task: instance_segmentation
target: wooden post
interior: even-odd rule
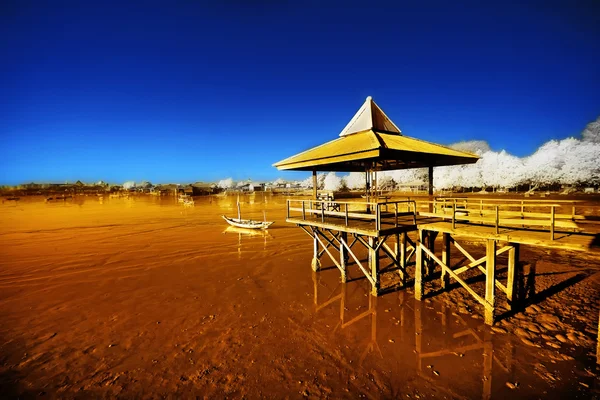
[[[373,278],[372,292],[370,293],[374,296],[377,296],[379,291],[380,284],[379,279],[379,275],[378,271],[379,267],[379,262],[378,251],[375,250],[376,245],[375,238],[369,236],[368,242],[369,246],[368,253],[368,261],[372,278]]]
[[[442,261],[446,266],[450,267],[450,233],[443,233],[443,246]],[[449,275],[444,268],[442,268],[441,277],[441,283],[443,289],[447,289],[449,285]]]
[[[519,243],[509,243],[512,247],[508,252],[507,287],[507,298],[512,310],[516,309],[516,304],[514,296],[515,284],[515,278],[519,261]]]
[[[318,244],[317,234],[318,236],[317,229],[313,227],[313,251],[312,268],[315,272],[320,270],[321,265],[320,261],[318,257],[319,253]]]
[[[429,209],[429,213],[433,212],[433,166],[429,166],[428,169],[428,189]]]
[[[424,231],[419,229],[419,237],[415,244],[417,248],[416,249],[415,277],[415,299],[421,301],[423,294],[423,281],[422,283],[424,266],[423,263],[423,251],[421,247],[422,245],[423,247]]]
[[[347,256],[347,251],[342,243],[347,243],[347,232],[340,232],[340,239],[341,237],[339,251],[340,259],[341,273],[341,277],[342,283],[346,283],[347,279],[346,266],[346,262],[348,255]]]
[[[407,242],[406,237],[407,233],[403,231],[400,235],[396,235],[396,239],[398,243],[396,250],[397,257],[399,258],[398,262],[400,265],[400,276],[404,287],[406,284],[406,244]]]
[[[496,241],[493,239],[488,239],[486,245],[486,279],[485,302],[487,303],[485,306],[485,323],[490,326],[494,323],[495,287],[495,276],[496,254]]]
[[[313,199],[316,200],[317,200],[317,189],[318,191],[317,182],[317,174],[316,170],[313,170],[312,172],[313,190]]]

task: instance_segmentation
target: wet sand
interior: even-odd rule
[[[254,398],[591,398],[600,393],[595,351],[599,310],[600,264],[595,258],[575,258],[570,254],[523,248],[526,278],[521,291],[528,291],[532,305],[516,315],[505,314],[493,329],[484,326],[480,308],[459,288],[415,303],[411,288],[374,298],[369,295],[370,287],[355,266],[350,271],[351,282],[341,286],[338,271],[324,260],[324,271],[311,272],[312,243],[302,230],[285,223],[285,198],[260,194],[242,197],[242,217],[262,219],[264,210],[275,223],[266,233],[250,235],[229,229],[220,214],[235,215],[235,197],[197,198],[194,208],[185,208],[170,197],[99,198],[80,196],[66,202],[46,203],[40,198],[5,203],[0,206],[0,388],[5,397],[87,398],[94,397],[155,398],[163,397]]]

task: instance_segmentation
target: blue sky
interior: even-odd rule
[[[0,85],[0,131],[1,137],[0,184],[13,184],[34,181],[123,181],[182,182],[199,180],[301,178],[308,173],[279,173],[270,164],[336,137],[369,94],[407,135],[443,144],[475,139],[488,141],[494,150],[504,149],[520,157],[530,154],[545,141],[576,135],[600,114],[600,6],[597,1],[529,2],[326,2],[234,1],[107,2],[93,1],[7,1],[0,6]]]

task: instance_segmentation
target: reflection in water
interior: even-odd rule
[[[223,234],[238,234],[238,259],[241,259],[242,247],[242,237],[260,238],[261,236],[263,239],[263,250],[267,250],[267,240],[274,239],[267,230],[252,229],[248,229],[231,226],[228,226],[223,232]]]
[[[363,337],[354,349],[359,356],[357,364],[349,360],[344,365],[356,373],[368,373],[375,366],[382,369],[393,363],[394,356],[403,364],[395,373],[405,374],[412,370],[416,376],[427,381],[441,392],[453,398],[477,398],[490,399],[492,395],[493,372],[504,377],[493,386],[497,392],[499,388],[506,389],[505,382],[514,382],[513,360],[514,346],[510,340],[493,343],[491,330],[482,323],[452,312],[452,308],[442,303],[415,301],[411,293],[404,290],[399,292],[397,298],[399,306],[382,310],[377,298],[370,295],[358,282],[340,283],[332,290],[321,279],[322,273],[312,272],[314,292],[313,303],[317,314],[334,310],[339,303],[339,320],[333,329],[332,335],[336,337],[347,337],[339,332],[362,323],[362,329],[357,327]],[[383,326],[383,338],[378,338],[378,323]],[[362,305],[355,306],[358,298]],[[376,357],[367,362],[370,355]],[[365,324],[369,324],[371,329],[366,329]],[[323,295],[329,296],[323,301]],[[380,346],[386,346],[383,352]]]

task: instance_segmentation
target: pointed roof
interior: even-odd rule
[[[342,172],[374,170],[392,170],[435,166],[456,165],[474,163],[480,158],[473,154],[456,150],[440,145],[402,135],[398,128],[375,103],[369,96],[363,105],[340,134],[339,138],[310,149],[273,164],[279,170],[337,171]]]
[[[342,131],[339,135],[341,137],[369,130],[382,131],[380,132],[395,133],[401,135],[401,131],[393,122],[373,100],[371,96],[368,96],[361,107]]]

